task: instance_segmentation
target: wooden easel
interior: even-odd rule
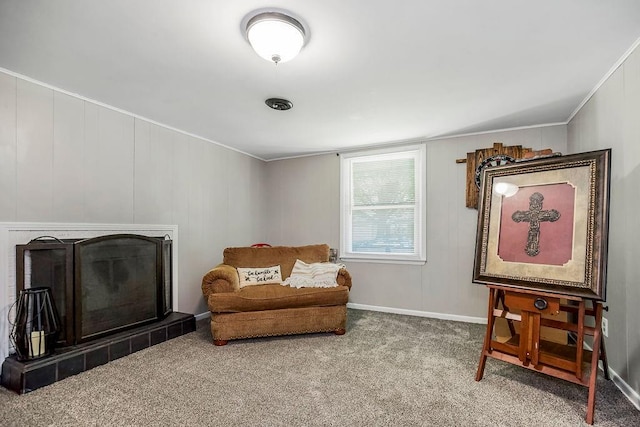
[[[488,323],[482,351],[476,376],[476,381],[482,380],[487,356],[566,380],[589,388],[586,419],[587,424],[593,424],[594,418],[596,386],[598,361],[602,359],[605,378],[609,380],[607,359],[601,330],[602,318],[602,303],[592,299],[558,294],[554,293],[512,288],[494,285],[488,285],[490,292],[488,308]],[[576,345],[559,344],[541,340],[540,335],[541,326],[573,332],[576,334]],[[514,334],[514,329],[510,328],[512,336],[508,341],[502,343],[492,338],[496,317],[506,318],[509,322],[520,321],[520,334]],[[563,311],[574,314],[577,318],[576,322],[554,320],[553,316]],[[584,350],[584,335],[593,336],[593,351]],[[595,318],[595,327],[585,326],[585,319],[588,315]],[[520,309],[520,314],[511,313],[510,309]],[[584,367],[590,363],[590,375]],[[563,304],[567,300],[571,305]]]

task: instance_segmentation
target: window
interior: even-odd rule
[[[341,258],[353,260],[375,260],[383,262],[400,262],[425,263],[426,234],[425,205],[426,193],[425,176],[426,148],[423,144],[397,148],[345,154],[341,155]]]

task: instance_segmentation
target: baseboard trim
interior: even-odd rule
[[[376,306],[353,303],[348,303],[347,307],[352,309],[361,310],[366,310],[397,314],[407,315],[412,316],[432,318],[470,323],[485,324],[487,323],[487,319],[483,317],[477,317],[465,316],[449,314],[414,310],[393,308],[380,306]]]
[[[197,321],[209,318],[211,313],[210,311],[206,311],[208,312],[199,313],[201,314],[196,314],[195,317],[196,321]]]
[[[640,394],[637,392],[616,373],[613,369],[609,368],[609,373],[612,381],[637,409],[640,411]]]
[[[628,399],[640,412],[640,395],[628,384],[609,366],[608,370],[611,380],[616,386]],[[599,369],[604,372],[602,361],[599,361],[598,364]],[[593,350],[591,346],[586,343],[585,342],[584,347],[591,351]]]

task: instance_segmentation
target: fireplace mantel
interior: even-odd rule
[[[110,234],[123,234],[132,233],[151,237],[162,235],[168,235],[173,241],[173,252],[172,275],[174,289],[172,303],[174,310],[179,309],[178,300],[179,289],[178,280],[178,225],[120,224],[36,223],[15,223],[0,223],[0,361],[4,360],[9,354],[9,339],[10,325],[8,321],[9,309],[15,300],[16,292],[16,257],[15,244],[25,244],[36,237],[45,236],[53,236],[60,239],[83,238],[97,237]]]

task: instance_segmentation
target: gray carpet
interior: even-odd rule
[[[165,426],[182,425],[199,426],[584,426],[588,389],[489,358],[483,381],[474,381],[485,326],[447,321],[355,310],[350,310],[347,335],[320,334],[236,341],[224,347],[213,347],[207,321],[199,322],[197,331],[21,396],[0,388],[0,426],[60,426],[64,425]],[[640,414],[612,383],[599,376],[595,420],[596,426],[640,426]]]

